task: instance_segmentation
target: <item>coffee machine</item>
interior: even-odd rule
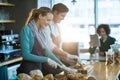
[[[0,40],[0,61],[8,60],[9,59],[19,56],[21,56],[21,52],[19,39],[19,35],[17,34],[9,33],[11,34],[7,34],[3,33],[5,34],[1,33]]]

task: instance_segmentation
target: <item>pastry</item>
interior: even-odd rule
[[[82,69],[78,69],[78,72],[83,74],[87,74],[87,70]]]
[[[83,69],[83,65],[82,64],[78,64],[78,63],[72,68],[77,69]]]
[[[71,73],[69,74],[66,75],[66,76],[68,80],[75,80],[75,75]]]
[[[88,77],[88,79],[86,80],[97,80],[93,77],[92,76]]]
[[[56,74],[54,78],[56,80],[66,80],[66,76],[65,75],[57,74]]]
[[[54,80],[53,74],[48,74],[44,76],[43,80]]]
[[[34,75],[34,77],[32,77],[32,80],[44,80],[42,79],[44,78],[39,75]]]
[[[18,80],[32,80],[32,77],[27,74],[23,73],[19,73],[21,74],[18,74]]]
[[[42,77],[43,79],[43,73],[39,70],[34,70],[30,71],[30,76],[33,77],[36,75],[38,75]]]
[[[83,75],[83,74],[80,73],[76,73],[75,75],[75,79],[73,80],[86,80]]]

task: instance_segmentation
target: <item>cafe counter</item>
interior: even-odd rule
[[[93,76],[97,79],[95,80],[119,80],[120,69],[120,65],[118,64],[110,65],[106,65],[106,62],[95,62],[93,63],[92,61],[91,66],[92,64],[93,68],[92,72],[88,73],[87,76]]]
[[[92,54],[92,55],[89,53],[79,53],[79,57],[81,58],[81,62],[86,63],[84,64],[93,66],[93,70],[86,75],[89,76],[93,76],[97,79],[95,80],[119,80],[120,70],[120,63],[116,64],[109,64],[107,65],[106,61],[106,57],[102,56],[99,56],[99,53]]]
[[[17,57],[15,58],[1,62],[0,65],[0,67],[3,66],[11,64],[18,62],[20,62],[22,59],[22,57]]]
[[[15,58],[14,58],[0,62],[0,79],[3,80],[16,80],[17,78],[16,74],[16,70],[19,66],[21,61],[22,61],[22,57],[17,57]]]

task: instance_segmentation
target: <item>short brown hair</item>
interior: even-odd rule
[[[67,6],[62,3],[58,3],[54,5],[52,9],[53,12],[56,11],[60,13],[63,12],[68,12],[69,10]]]
[[[100,24],[97,29],[97,33],[100,34],[100,29],[103,28],[108,36],[110,33],[110,29],[108,24]]]

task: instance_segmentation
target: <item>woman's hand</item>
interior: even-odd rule
[[[48,57],[48,62],[47,60],[48,65],[49,65],[54,68],[57,68],[58,64],[53,60],[49,58]]]
[[[96,45],[95,41],[91,40],[89,43],[89,44],[91,48],[94,47],[95,43]]]
[[[72,69],[68,67],[64,66],[62,66],[62,69],[67,72],[70,73],[76,74],[75,73],[78,71],[76,69]]]
[[[99,52],[100,57],[101,56],[105,56],[105,53],[103,52]]]

